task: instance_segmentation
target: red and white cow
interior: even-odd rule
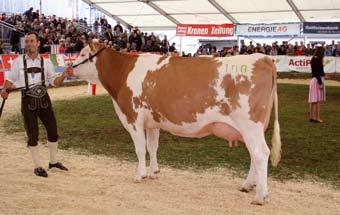
[[[278,118],[278,109],[276,81],[276,68],[271,59],[261,54],[223,58],[196,58],[166,57],[155,55],[146,55],[134,56],[104,48],[101,44],[94,42],[82,50],[75,64],[81,64],[74,69],[74,73],[84,80],[89,80],[93,82],[100,82],[112,97],[114,108],[121,122],[132,138],[138,158],[138,171],[135,180],[140,181],[147,177],[146,164],[146,147],[150,156],[151,178],[155,178],[159,171],[157,161],[157,152],[160,129],[163,129],[177,136],[202,138],[209,135],[214,135],[229,141],[244,141],[250,154],[251,163],[248,175],[240,190],[246,192],[250,191],[256,184],[256,197],[253,203],[263,205],[268,192],[267,183],[267,168],[270,151],[266,143],[264,133],[268,125],[273,102],[275,106],[275,118],[272,142],[271,159],[272,163],[275,167],[280,160],[281,146]]]

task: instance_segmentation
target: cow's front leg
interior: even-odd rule
[[[157,159],[157,151],[159,143],[159,139],[160,129],[146,129],[147,143],[147,148],[149,153],[150,159],[150,178],[152,179],[156,179],[159,172],[158,164]]]
[[[140,128],[139,130],[137,127],[137,131],[133,130],[130,134],[134,143],[137,156],[138,160],[138,169],[137,174],[135,178],[135,182],[140,182],[147,177],[146,170],[146,157],[145,159],[146,153],[146,140],[145,136],[144,129]]]

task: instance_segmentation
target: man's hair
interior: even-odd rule
[[[29,32],[25,35],[27,36],[31,35],[35,35],[35,36],[37,40],[38,41],[39,41],[39,37],[38,33],[37,33],[33,31]]]

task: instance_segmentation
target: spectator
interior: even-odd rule
[[[39,10],[36,10],[36,11],[32,13],[32,20],[35,20],[39,18]]]
[[[302,45],[298,46],[298,47],[295,51],[295,56],[301,56],[305,55],[304,51],[304,47],[305,46]]]
[[[5,53],[3,51],[3,43],[1,39],[0,40],[0,54],[1,54]]]
[[[295,54],[293,45],[289,44],[287,50],[286,51],[286,55],[290,56],[294,56]]]
[[[241,44],[240,53],[241,55],[246,54],[246,53],[248,49],[243,40],[242,39]]]
[[[119,34],[118,35],[122,33],[123,33],[123,29],[122,26],[121,26],[119,21],[117,21],[117,23],[114,28],[114,30],[115,34]]]
[[[130,35],[129,40],[130,45],[131,43],[131,48],[133,48],[133,50],[139,51],[141,50],[142,42],[141,35],[137,33],[140,31],[136,30]]]
[[[324,56],[332,56],[333,55],[332,46],[330,45],[326,45],[325,49]]]
[[[269,52],[269,55],[278,55],[278,47],[276,43],[273,43],[271,48]]]
[[[18,24],[15,28],[15,30],[12,30],[10,38],[10,43],[12,47],[11,51],[17,53],[21,52],[20,51],[20,46],[19,48],[20,43],[20,39],[21,35],[20,30]]]
[[[75,52],[79,52],[85,47],[87,40],[86,35],[82,34],[84,35],[81,35],[81,37],[77,37],[76,44],[75,42],[74,50]]]
[[[109,41],[113,41],[114,39],[114,35],[112,33],[112,29],[110,28],[106,28],[106,31],[104,35],[107,40]]]
[[[311,47],[310,43],[309,45],[308,43],[307,46],[305,49],[305,56],[312,56],[314,51]]]
[[[100,24],[99,21],[98,17],[93,24],[94,30],[96,32],[98,32]]]
[[[31,8],[23,13],[23,15],[24,15],[29,19],[27,20],[32,20],[33,12],[33,7],[31,7]]]
[[[169,48],[169,52],[175,52],[176,50],[175,45],[177,44],[173,43],[172,44]]]
[[[334,51],[334,56],[336,57],[340,57],[340,44],[338,44],[337,46],[336,44],[336,49]]]
[[[59,46],[60,44],[59,49],[59,53],[62,54],[66,52],[65,41],[65,39],[60,39],[59,42]]]
[[[326,97],[325,96],[324,67],[323,63],[324,51],[322,47],[318,47],[315,52],[311,60],[312,79],[310,82],[309,94],[310,112],[310,122],[322,123],[323,122],[320,118],[320,103],[325,101]]]

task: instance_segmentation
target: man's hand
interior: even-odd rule
[[[73,68],[69,66],[64,68],[64,72],[60,75],[62,76],[57,77],[54,81],[54,85],[59,86],[61,86],[63,82],[65,77],[68,78],[73,77],[77,77],[74,75]]]
[[[4,89],[2,89],[1,92],[1,98],[6,99],[8,98],[9,93]]]
[[[73,68],[71,67],[65,67],[64,73],[65,75],[65,77],[70,78],[71,77],[75,77],[73,70]]]

